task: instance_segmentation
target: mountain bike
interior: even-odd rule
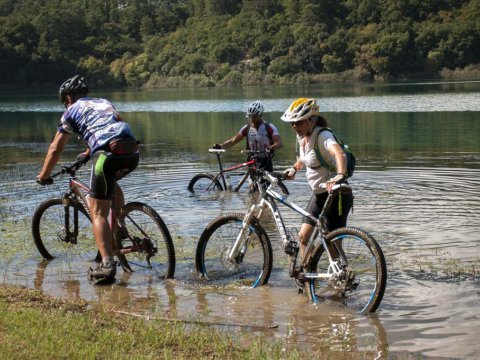
[[[284,249],[289,258],[290,267],[289,276],[294,278],[301,292],[305,292],[313,303],[325,300],[333,300],[362,314],[374,312],[378,308],[385,292],[387,276],[386,262],[382,250],[374,238],[364,230],[354,227],[343,227],[329,232],[325,214],[330,207],[336,193],[347,193],[353,191],[348,184],[336,184],[328,195],[326,202],[318,219],[289,200],[286,195],[275,191],[276,186],[281,186],[284,175],[280,173],[262,172],[259,176],[260,201],[251,205],[246,214],[235,213],[219,216],[207,225],[199,240],[196,251],[196,270],[199,276],[211,281],[227,283],[238,282],[243,285],[254,287],[266,284],[271,274],[273,261],[271,241],[261,224],[262,216],[266,211],[270,211],[282,240]],[[315,221],[316,226],[306,246],[303,256],[299,254],[299,243],[285,225],[276,202],[281,203],[294,211]]]
[[[68,166],[63,166],[61,170],[51,176],[52,180],[62,174],[69,174],[69,184],[68,189],[61,197],[48,199],[40,204],[34,212],[32,220],[32,233],[35,245],[44,259],[49,260],[59,257],[77,257],[90,261],[101,262],[101,257],[96,247],[93,237],[88,198],[89,187],[76,177],[76,173],[85,162],[80,160]],[[114,237],[114,252],[120,264],[125,271],[132,272],[153,272],[159,278],[173,278],[175,269],[175,253],[173,241],[166,225],[158,213],[148,205],[138,202],[130,202],[122,207],[117,215],[112,205],[109,216],[109,221]]]
[[[238,192],[241,187],[250,176],[251,182],[253,185],[253,177],[255,173],[254,169],[259,159],[271,155],[267,152],[241,151],[243,153],[248,153],[250,159],[246,162],[236,165],[224,169],[221,160],[221,154],[226,151],[223,149],[216,149],[212,148],[207,151],[216,155],[219,168],[219,172],[215,175],[208,173],[200,173],[194,176],[190,181],[187,188],[191,193],[200,194],[207,192],[218,191],[227,191]],[[242,168],[246,168],[246,171],[242,174],[238,183],[234,187],[232,184],[229,172],[236,170]]]

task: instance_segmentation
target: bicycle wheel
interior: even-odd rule
[[[205,173],[201,173],[194,176],[190,181],[187,188],[191,192],[193,192],[197,194],[201,194],[206,192],[219,191],[224,190],[220,182],[213,175]]]
[[[135,272],[148,275],[153,274],[157,277],[162,279],[173,278],[175,269],[175,254],[174,245],[168,229],[161,217],[154,209],[145,204],[137,202],[132,202],[123,206],[117,220],[122,224],[122,229],[115,238],[117,248],[125,257],[128,262],[129,267]]]
[[[80,203],[70,200],[68,205],[64,207],[64,199],[58,198],[54,198],[41,203],[35,210],[32,220],[32,233],[35,244],[39,252],[46,260],[50,260],[54,258],[80,258],[88,261],[101,260],[93,237],[91,220],[88,214]]]
[[[344,227],[330,232],[326,237],[326,241],[341,258],[342,266],[344,270],[344,276],[340,278],[323,279],[317,278],[307,278],[306,284],[307,294],[314,303],[324,299],[338,300],[341,304],[350,308],[361,314],[372,313],[378,308],[383,297],[386,285],[387,277],[386,263],[382,250],[374,238],[363,230],[352,227]],[[316,251],[306,271],[308,273],[330,273],[328,257],[321,245]]]
[[[220,284],[231,283],[237,283],[254,287],[266,284],[269,278],[272,268],[272,249],[268,236],[257,220],[253,218],[247,230],[247,238],[244,246],[239,255],[233,260],[228,259],[227,255],[242,230],[243,214],[227,214],[217,218],[210,223],[203,232],[199,240],[196,251],[196,270],[199,275]]]

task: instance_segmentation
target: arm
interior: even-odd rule
[[[42,169],[37,176],[37,179],[43,180],[47,180],[49,178],[52,171],[54,167],[60,158],[61,155],[64,150],[65,146],[69,139],[70,135],[65,133],[57,132],[52,142],[49,147]]]
[[[336,164],[337,171],[337,175],[333,177],[326,182],[326,189],[330,192],[332,188],[336,183],[340,183],[346,180],[347,166],[346,168],[347,163],[346,156],[344,152],[340,146],[336,143],[330,146],[328,150],[331,155],[334,156]]]
[[[346,156],[344,152],[340,146],[336,143],[331,145],[328,150],[331,155],[335,158],[335,161],[337,169],[337,174],[342,174],[346,176],[347,172],[347,161]]]
[[[242,140],[244,137],[241,133],[237,133],[235,136],[221,144],[221,146],[223,149],[227,149],[233,146]]]
[[[283,146],[282,140],[281,139],[279,135],[273,135],[272,138],[273,142],[274,143],[267,148],[271,151],[274,150],[278,150],[282,148]]]
[[[284,171],[284,174],[288,180],[293,180],[295,177],[296,172],[302,169],[304,165],[299,156],[297,156],[296,159],[297,159],[293,166],[289,168]]]

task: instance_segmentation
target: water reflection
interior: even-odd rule
[[[365,84],[344,84],[312,85],[305,89],[292,86],[229,88],[188,89],[173,91],[169,89],[156,89],[137,91],[92,91],[92,95],[111,99],[119,110],[124,113],[137,112],[178,112],[185,113],[243,112],[252,99],[261,99],[269,112],[283,112],[293,100],[303,94],[321,99],[321,108],[323,112],[403,112],[480,111],[479,97],[480,81],[470,82]],[[19,94],[15,96],[9,93],[0,95],[0,112],[55,112],[59,113],[64,110],[53,93],[49,97],[35,95],[35,101],[32,101],[32,95]]]

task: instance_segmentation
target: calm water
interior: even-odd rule
[[[144,201],[155,207],[165,220],[174,237],[178,260],[175,281],[159,282],[131,275],[120,276],[115,286],[106,288],[93,287],[86,282],[85,265],[62,260],[44,264],[34,247],[29,228],[32,211],[37,204],[65,188],[63,183],[47,188],[39,188],[33,180],[40,167],[62,110],[54,96],[19,94],[0,94],[0,170],[0,249],[6,258],[0,262],[4,282],[34,287],[55,295],[101,301],[117,309],[181,319],[199,318],[233,331],[252,331],[297,344],[311,352],[327,349],[338,354],[365,354],[365,358],[383,357],[418,358],[479,358],[480,352],[478,343],[480,282],[480,82],[431,84],[427,83],[261,89],[257,88],[176,90],[94,93],[112,99],[142,141],[142,162],[136,172],[122,181],[128,200]],[[366,229],[376,237],[386,254],[389,274],[386,295],[376,315],[359,317],[332,305],[312,306],[297,292],[287,273],[283,256],[273,229],[268,232],[274,243],[274,270],[269,286],[258,289],[213,289],[198,282],[194,270],[194,252],[196,241],[206,224],[221,213],[244,211],[250,202],[244,191],[237,194],[226,193],[207,199],[199,199],[189,194],[186,187],[190,178],[199,171],[214,171],[215,165],[207,147],[233,135],[244,122],[244,108],[254,99],[263,99],[268,113],[265,118],[279,127],[285,146],[276,156],[276,167],[281,170],[294,160],[294,137],[291,128],[278,120],[282,112],[296,96],[311,96],[320,99],[320,105],[331,125],[351,147],[359,159],[358,169],[352,180],[355,191],[354,213],[349,216],[349,223]],[[310,193],[301,173],[289,186],[295,203],[306,205]],[[72,160],[83,147],[73,138],[63,157],[64,161]],[[242,161],[241,144],[224,155],[227,163]],[[289,227],[297,229],[300,219],[285,208],[283,212]]]

